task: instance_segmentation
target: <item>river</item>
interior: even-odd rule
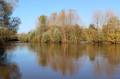
[[[14,45],[10,46],[9,47],[4,49],[2,47],[0,50],[0,79],[120,79],[120,45],[100,45],[80,44],[48,44],[28,43],[14,43]]]

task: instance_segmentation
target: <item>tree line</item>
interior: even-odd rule
[[[73,10],[71,9],[67,11],[65,10],[63,10],[59,13],[52,13],[50,17],[45,16],[47,15],[42,15],[39,17],[38,18],[36,22],[36,27],[35,29],[30,31],[26,34],[24,33],[18,34],[18,37],[21,42],[38,42],[43,43],[41,42],[47,43],[51,42],[56,43],[82,43],[80,42],[87,43],[106,43],[115,44],[120,43],[120,23],[119,16],[116,15],[113,11],[109,10],[105,11],[107,12],[102,12],[101,10],[97,10],[93,11],[92,20],[91,19],[92,23],[91,23],[88,28],[82,25],[82,21],[76,10]]]
[[[20,22],[21,24],[20,18],[16,17],[11,17],[12,14],[14,10],[17,6],[18,0],[0,0],[0,44],[2,44],[10,40],[17,39],[17,31],[19,27]]]

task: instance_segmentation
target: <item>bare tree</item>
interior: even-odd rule
[[[109,10],[108,10],[104,13],[103,18],[103,25],[109,24],[108,23],[110,18],[111,19],[113,17],[115,17],[115,13],[113,11]]]
[[[49,25],[47,26],[56,26],[57,14],[58,13],[52,13],[49,19],[48,20],[47,24]]]
[[[95,25],[97,28],[97,29],[100,28],[102,21],[102,11],[98,9],[98,10],[93,11],[93,18],[92,16],[93,20],[92,20]]]

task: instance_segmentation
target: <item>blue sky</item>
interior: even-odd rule
[[[102,9],[100,10],[104,11],[108,9],[112,9],[116,13],[120,13],[120,0],[19,0],[18,6],[15,10],[12,16],[17,17],[19,17],[21,19],[22,23],[20,26],[20,28],[18,32],[19,33],[25,32],[26,33],[30,31],[30,30],[35,28],[35,21],[39,16],[43,14],[48,16],[48,18],[51,14],[52,13],[56,12],[59,13],[62,9],[66,9],[67,10],[72,9],[77,10],[78,13],[81,18],[84,22],[84,23],[86,26],[87,27],[91,22],[90,20],[92,16],[92,12],[97,9]]]

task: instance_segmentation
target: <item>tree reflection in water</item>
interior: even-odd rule
[[[36,58],[37,62],[43,67],[50,66],[52,70],[56,71],[60,71],[65,76],[68,71],[70,75],[72,75],[77,74],[80,70],[81,69],[86,65],[87,61],[91,62],[90,63],[90,68],[93,69],[95,75],[101,77],[105,74],[110,77],[111,76],[113,76],[115,72],[120,72],[120,70],[117,68],[120,68],[119,63],[120,65],[120,52],[119,45],[89,45],[81,44],[83,45],[77,44],[30,44],[28,49],[35,52],[37,57]],[[89,57],[89,61],[88,59]]]
[[[1,46],[0,49],[0,79],[21,79],[21,75],[18,67],[16,63],[13,63],[9,60],[11,60],[11,53],[10,55],[4,51],[6,50],[6,49],[10,51],[10,50],[14,50],[13,49],[15,45],[16,44],[12,45],[14,44],[7,44],[7,46]]]
[[[74,45],[70,45],[70,46],[66,44],[58,45],[60,44],[40,44],[42,45],[38,44],[30,44],[29,49],[36,52],[36,57],[37,55],[36,59],[39,64],[41,65],[39,66],[45,67],[49,65],[52,69],[52,70],[56,71],[60,71],[63,75],[67,75],[66,74],[68,71],[70,75],[72,75],[77,74],[80,68],[84,65],[85,61],[84,59],[83,62],[79,62],[80,57],[79,59],[80,56],[82,60],[83,57],[81,52],[80,54],[78,50],[80,48],[76,48],[76,46]]]
[[[92,66],[90,67],[93,67],[94,71],[94,74],[100,77],[105,74],[109,77],[111,77],[115,75],[117,71],[118,72],[120,73],[120,69],[118,68],[120,68],[119,63],[120,65],[120,54],[119,50],[120,52],[119,45],[107,45],[99,46],[95,45],[97,46],[90,46],[89,49],[90,50],[89,55],[90,58],[93,58],[95,59],[94,62],[91,63]],[[95,53],[93,54],[96,55],[91,57],[91,53]]]

